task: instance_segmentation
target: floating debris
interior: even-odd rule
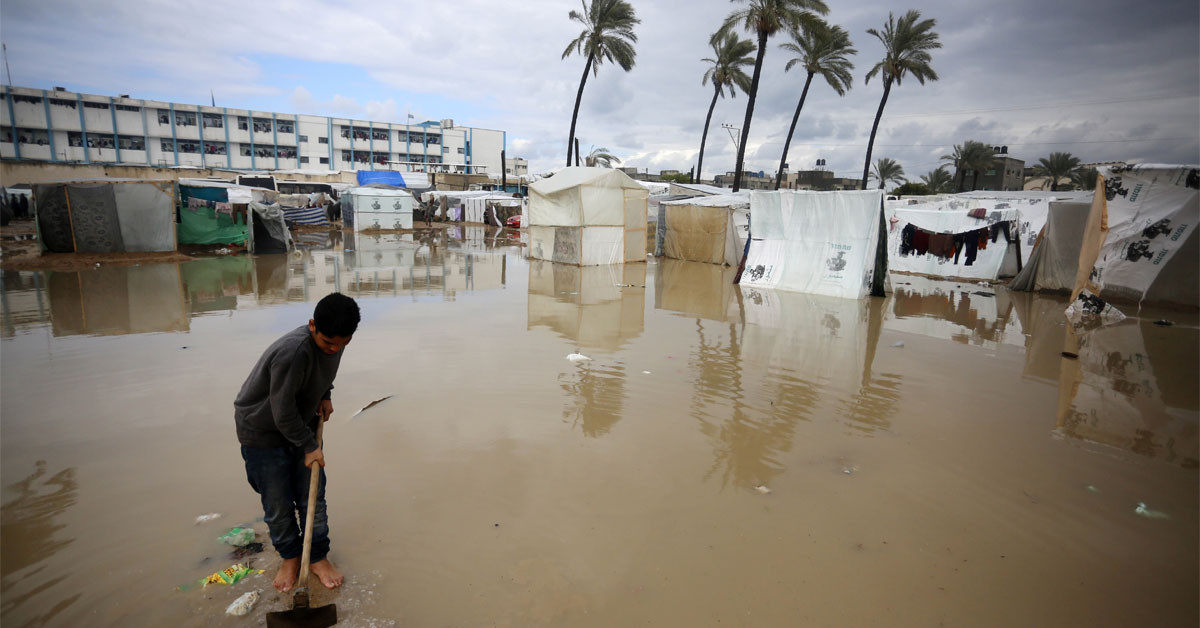
[[[234,527],[228,532],[217,539],[219,541],[235,547],[240,547],[245,546],[253,542],[255,537],[255,531],[251,528]]]
[[[755,486],[756,491],[761,494],[769,494],[773,491],[771,489],[763,485]]]
[[[651,374],[651,371],[647,370],[643,370],[642,373],[647,375]]]
[[[1073,352],[1063,351],[1061,353],[1062,357],[1070,359],[1078,359],[1078,354]]]
[[[227,615],[240,616],[247,615],[254,605],[258,600],[260,595],[258,591],[250,591],[240,596],[226,608]]]
[[[1148,506],[1144,503],[1140,501],[1135,509],[1135,514],[1150,519],[1169,519],[1169,515],[1164,512],[1153,510],[1147,507]]]
[[[1171,326],[1174,324],[1172,321],[1161,319],[1154,322],[1155,325],[1164,326]]]
[[[388,395],[384,397],[376,400],[375,400],[361,408],[353,414],[351,418],[353,418],[376,405],[393,397],[395,395]]]
[[[589,361],[593,359],[583,354],[577,353],[572,353],[568,355],[567,354],[566,359],[573,362]]]
[[[1088,485],[1084,488],[1088,491],[1095,494],[1100,494],[1101,490],[1097,487],[1093,485]]]
[[[903,341],[899,341],[891,345],[891,347],[896,348],[903,348],[905,345]]]
[[[221,517],[221,513],[209,513],[207,514],[203,514],[199,516],[194,520],[196,525],[207,523],[211,521],[215,520]]]

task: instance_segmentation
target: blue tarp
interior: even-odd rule
[[[377,183],[406,188],[407,186],[400,172],[388,171],[369,171],[359,170],[357,173],[357,180],[359,185],[365,185]]]

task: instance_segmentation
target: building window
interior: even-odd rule
[[[277,156],[276,147],[272,146],[256,145],[254,149],[254,155],[259,158],[273,158]]]
[[[327,157],[322,157],[319,160],[321,165],[322,164],[328,164],[328,160],[329,161]]]
[[[435,145],[441,143],[441,138],[437,135],[426,135],[425,142],[427,144]]]
[[[249,144],[240,144],[240,155],[244,157],[251,157],[251,150]]]
[[[170,140],[160,140],[160,148],[163,152],[172,153],[174,152],[174,143]]]
[[[122,136],[118,136],[118,145],[120,149],[127,150],[132,150],[145,151],[145,142],[144,138],[138,137]]]
[[[299,135],[299,141],[302,142],[308,142],[308,137],[304,135]]]
[[[51,105],[66,107],[73,109],[77,109],[77,102],[73,100],[51,98],[49,101]]]
[[[460,147],[457,150],[458,154],[462,155],[463,153],[464,155],[464,148]]]
[[[309,163],[309,157],[302,157],[301,156],[300,161],[301,164],[305,164]]]
[[[84,101],[85,108],[89,108],[105,110],[109,110],[109,105],[106,103],[94,102],[88,101]]]
[[[341,150],[341,161],[351,161],[351,151],[345,150]]]
[[[297,156],[295,148],[285,147],[281,147],[277,149],[278,157],[293,159]]]
[[[19,144],[23,144],[48,145],[49,141],[49,136],[45,130],[24,128],[18,128],[17,131],[18,138],[17,139]]]
[[[123,111],[137,113],[141,111],[141,108],[137,106],[126,105],[120,104],[113,105],[117,111]]]
[[[259,118],[254,118],[253,123],[253,128],[254,132],[261,132],[270,133],[273,127],[271,119]]]
[[[373,130],[371,135],[374,140],[387,141],[388,139],[388,132],[385,130]]]
[[[245,131],[249,129],[249,124],[247,116],[238,116],[238,129]]]
[[[328,137],[318,137],[318,143],[321,144],[328,144]]]
[[[341,137],[348,139],[350,138],[350,128],[344,125],[340,127],[340,133]]]
[[[175,117],[176,125],[181,126],[196,126],[197,122],[196,115],[194,112],[176,112]]]
[[[166,109],[157,109],[157,116],[159,124],[170,125],[170,111]]]
[[[202,119],[203,128],[223,128],[223,117],[219,114],[214,114],[204,113]]]
[[[991,169],[987,171],[986,172],[986,176],[993,176],[997,173],[995,169]]]
[[[353,127],[353,135],[354,139],[359,140],[367,140],[369,136],[368,129],[359,127]]]
[[[39,97],[34,97],[22,95],[12,95],[13,103],[41,104],[43,100]]]
[[[196,154],[200,152],[200,145],[195,142],[190,142],[184,141],[178,143],[179,148],[179,152],[183,153]]]
[[[227,150],[225,144],[222,142],[204,142],[204,153],[207,155],[227,155]]]
[[[276,126],[279,133],[291,134],[294,133],[294,127],[293,122],[287,121],[276,121]]]

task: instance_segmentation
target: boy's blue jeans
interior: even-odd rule
[[[292,446],[277,448],[254,448],[242,446],[241,451],[245,462],[248,481],[254,490],[260,495],[272,543],[282,559],[299,558],[302,553],[304,531],[300,528],[305,523],[311,470],[304,466],[304,452],[302,448]],[[329,551],[328,524],[325,497],[326,476],[321,468],[312,535],[311,563],[325,559]]]

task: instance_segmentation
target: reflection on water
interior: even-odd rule
[[[58,516],[77,502],[78,485],[74,468],[68,468],[49,476],[45,461],[37,461],[35,470],[24,479],[5,486],[5,500],[0,510],[0,580],[4,594],[0,610],[7,619],[23,618],[20,625],[44,625],[81,596],[77,593],[50,604],[38,599],[39,594],[51,589],[68,577],[67,573],[48,579],[30,579],[44,568],[43,562],[52,558],[76,540],[62,535],[64,524],[54,521]]]
[[[1020,345],[1023,341],[1009,297],[1012,293],[970,283],[957,284],[953,282],[906,276],[894,286],[893,317],[888,328],[938,338],[945,338],[964,344],[993,347],[999,344]]]
[[[407,296],[411,298],[438,297],[452,302],[458,293],[502,289],[506,284],[510,255],[499,248],[513,244],[507,237],[497,238],[498,229],[468,228],[475,237],[470,241],[455,241],[439,231],[414,238],[414,234],[342,237],[340,232],[301,234],[324,238],[322,248],[301,249],[288,254],[255,256],[241,255],[200,258],[183,263],[128,266],[103,266],[76,272],[44,271],[4,271],[0,294],[3,311],[3,333],[7,338],[23,328],[49,324],[54,336],[128,334],[188,331],[191,317],[294,301],[313,301],[338,290],[359,298]]]

